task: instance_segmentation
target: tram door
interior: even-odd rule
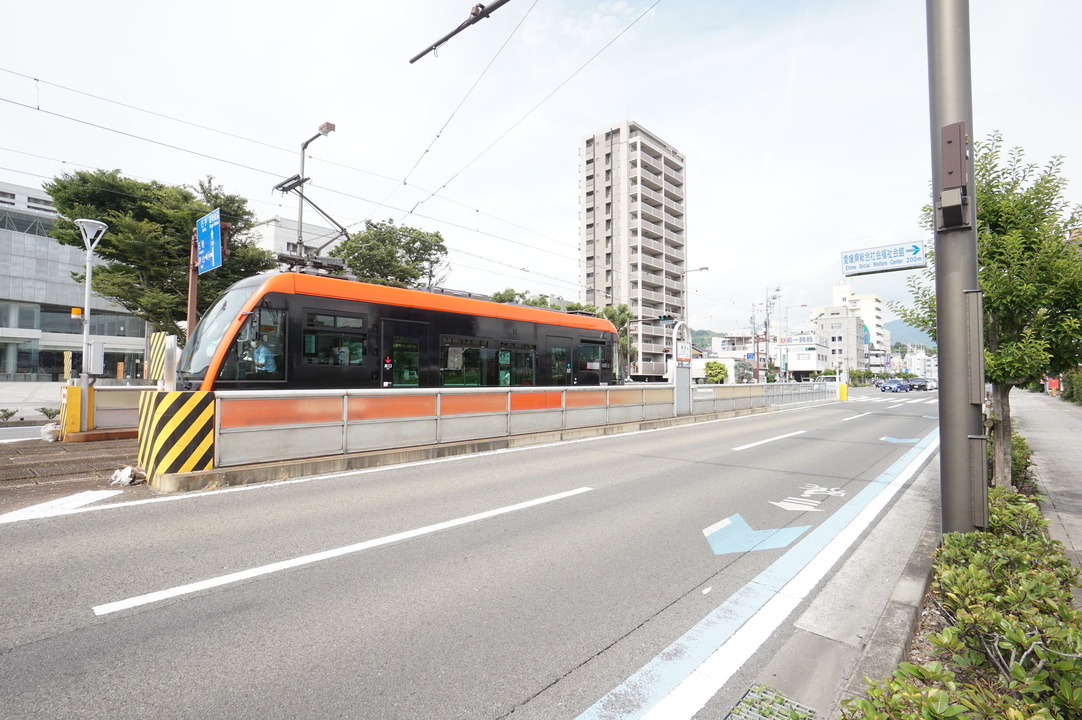
[[[382,325],[381,359],[382,363],[381,379],[383,387],[417,387],[421,385],[422,361],[428,357],[428,323],[398,320],[383,320]]]
[[[573,371],[572,342],[570,337],[547,336],[546,343],[548,350],[551,372],[550,384],[554,386],[565,386],[573,384]]]

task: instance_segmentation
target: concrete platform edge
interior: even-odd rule
[[[315,475],[360,470],[396,464],[444,458],[473,453],[483,452],[665,428],[789,409],[784,406],[735,410],[727,412],[656,419],[610,425],[592,426],[525,435],[506,436],[481,440],[303,459],[255,464],[184,473],[159,473],[149,481],[151,486],[163,493],[200,491],[240,485],[280,481]]]

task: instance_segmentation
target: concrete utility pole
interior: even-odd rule
[[[984,382],[982,304],[978,278],[974,164],[970,139],[973,129],[968,0],[926,0],[927,20],[935,240],[936,315],[940,381],[940,459],[943,532],[966,532],[987,526],[987,487],[986,446],[982,410]]]

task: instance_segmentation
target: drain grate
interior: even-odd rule
[[[766,686],[756,686],[748,690],[734,709],[726,716],[726,720],[817,720],[816,711],[786,698],[775,690]]]

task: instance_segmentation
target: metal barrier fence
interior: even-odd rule
[[[375,390],[258,392],[254,391],[224,391],[215,393],[214,434],[214,467],[221,467],[484,439],[675,417],[675,387],[667,384],[645,384],[636,386],[545,388],[458,388]],[[691,414],[737,413],[775,406],[793,406],[836,400],[838,388],[780,384],[693,386]]]

